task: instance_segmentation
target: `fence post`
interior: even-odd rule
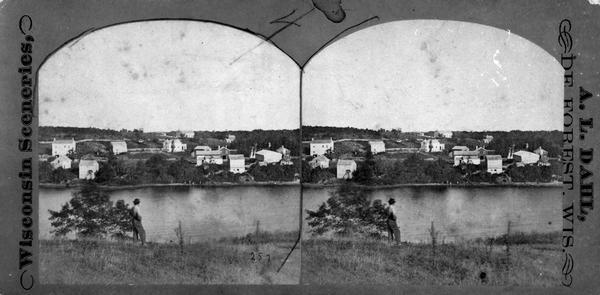
[[[434,223],[435,222],[431,221],[431,225],[430,232],[432,247],[432,265],[435,269],[436,250],[436,246],[437,234],[435,231]]]
[[[258,244],[258,241],[260,233],[260,222],[258,219],[256,222],[255,235],[255,239]]]
[[[177,235],[179,239],[179,241],[180,253],[183,254],[184,250],[184,233],[182,227],[181,221],[179,219],[178,223],[178,227],[176,230]]]
[[[509,220],[507,224],[507,232],[505,241],[506,253],[506,271],[507,276],[506,278],[508,284],[510,272],[510,241],[509,243],[511,228],[511,221]]]

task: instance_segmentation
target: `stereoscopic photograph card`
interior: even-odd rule
[[[598,137],[594,125],[599,112],[600,82],[600,4],[595,1],[374,1],[352,0],[229,1],[5,1],[0,2],[2,137],[0,294],[153,294],[172,293],[327,294],[331,293],[500,294],[595,294],[599,292],[598,212],[595,207]]]

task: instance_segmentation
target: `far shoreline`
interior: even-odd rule
[[[304,188],[334,188],[344,185],[344,183],[331,183],[327,184],[311,183],[303,183],[296,181],[291,181],[287,182],[254,182],[248,183],[230,182],[208,183],[200,184],[178,183],[162,183],[146,184],[124,185],[97,185],[97,187],[108,190],[135,189],[154,187],[204,187],[208,188],[215,187],[245,187],[249,186],[264,187],[291,186],[300,186]],[[411,183],[383,185],[364,185],[353,183],[348,184],[353,187],[368,189],[387,189],[411,187],[444,187],[467,188],[502,187],[563,187],[563,182],[538,183],[534,182],[520,182],[516,183],[479,183],[461,184],[439,183]],[[83,183],[71,184],[73,185],[63,184],[40,183],[39,187],[53,189],[78,188],[84,185]]]
[[[109,190],[136,189],[154,187],[232,187],[255,186],[264,186],[266,187],[271,186],[275,187],[280,186],[300,186],[301,183],[297,181],[291,181],[287,182],[262,182],[240,183],[229,182],[209,183],[200,184],[178,183],[153,183],[145,184],[123,185],[103,185],[97,184],[98,188]],[[77,188],[82,187],[85,183],[70,184],[72,185],[66,184],[40,183],[39,187],[42,188],[58,189],[65,188]]]
[[[440,183],[407,183],[401,184],[379,185],[364,185],[351,183],[350,186],[359,188],[370,189],[388,189],[393,188],[416,187],[445,187],[468,188],[495,187],[562,187],[564,183],[560,182],[541,183],[531,182],[518,182],[516,183],[478,183],[462,184]],[[322,184],[314,183],[302,183],[302,186],[306,188],[332,188],[344,185],[343,183]]]

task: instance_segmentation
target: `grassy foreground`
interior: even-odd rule
[[[421,285],[510,285],[541,286],[560,286],[560,234],[536,234],[530,235],[518,234],[508,238],[508,252],[505,245],[507,239],[469,241],[450,244],[435,245],[435,253],[431,244],[421,244],[403,243],[398,246],[393,246],[384,241],[353,239],[330,239],[312,238],[302,240],[302,284],[398,284]]]
[[[142,247],[129,241],[114,242],[99,240],[41,240],[40,245],[40,272],[41,282],[47,284],[298,284],[300,277],[300,249],[298,245],[281,270],[276,272],[293,245],[298,233],[285,233],[276,235],[266,234],[258,238],[251,235],[242,238],[224,239],[217,241],[184,245],[182,253],[179,244],[160,244],[152,243]],[[259,261],[258,252],[262,255]]]

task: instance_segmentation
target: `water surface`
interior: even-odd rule
[[[109,191],[111,201],[123,200],[131,206],[134,199],[138,197],[141,201],[141,211],[143,218],[143,224],[149,241],[165,242],[176,240],[175,229],[181,221],[185,236],[191,241],[205,241],[225,237],[242,236],[248,233],[254,232],[258,222],[260,230],[273,232],[278,231],[293,231],[299,229],[300,201],[300,186],[238,186],[234,187],[152,187],[133,189],[124,189]],[[60,210],[61,206],[71,198],[75,189],[40,188],[40,229],[41,239],[48,239],[52,237],[48,210]]]
[[[398,221],[403,241],[422,242],[430,241],[429,231],[432,221],[439,234],[438,239],[448,241],[498,236],[506,233],[510,221],[511,231],[532,232],[547,232],[560,231],[562,227],[561,202],[562,187],[404,187],[402,188],[379,189],[368,191],[368,195],[371,201],[379,199],[385,202],[390,198],[394,198],[399,212]],[[330,197],[330,193],[336,188],[303,188],[303,205],[305,209],[315,210]],[[303,225],[303,231],[307,238],[310,229],[305,219]]]

